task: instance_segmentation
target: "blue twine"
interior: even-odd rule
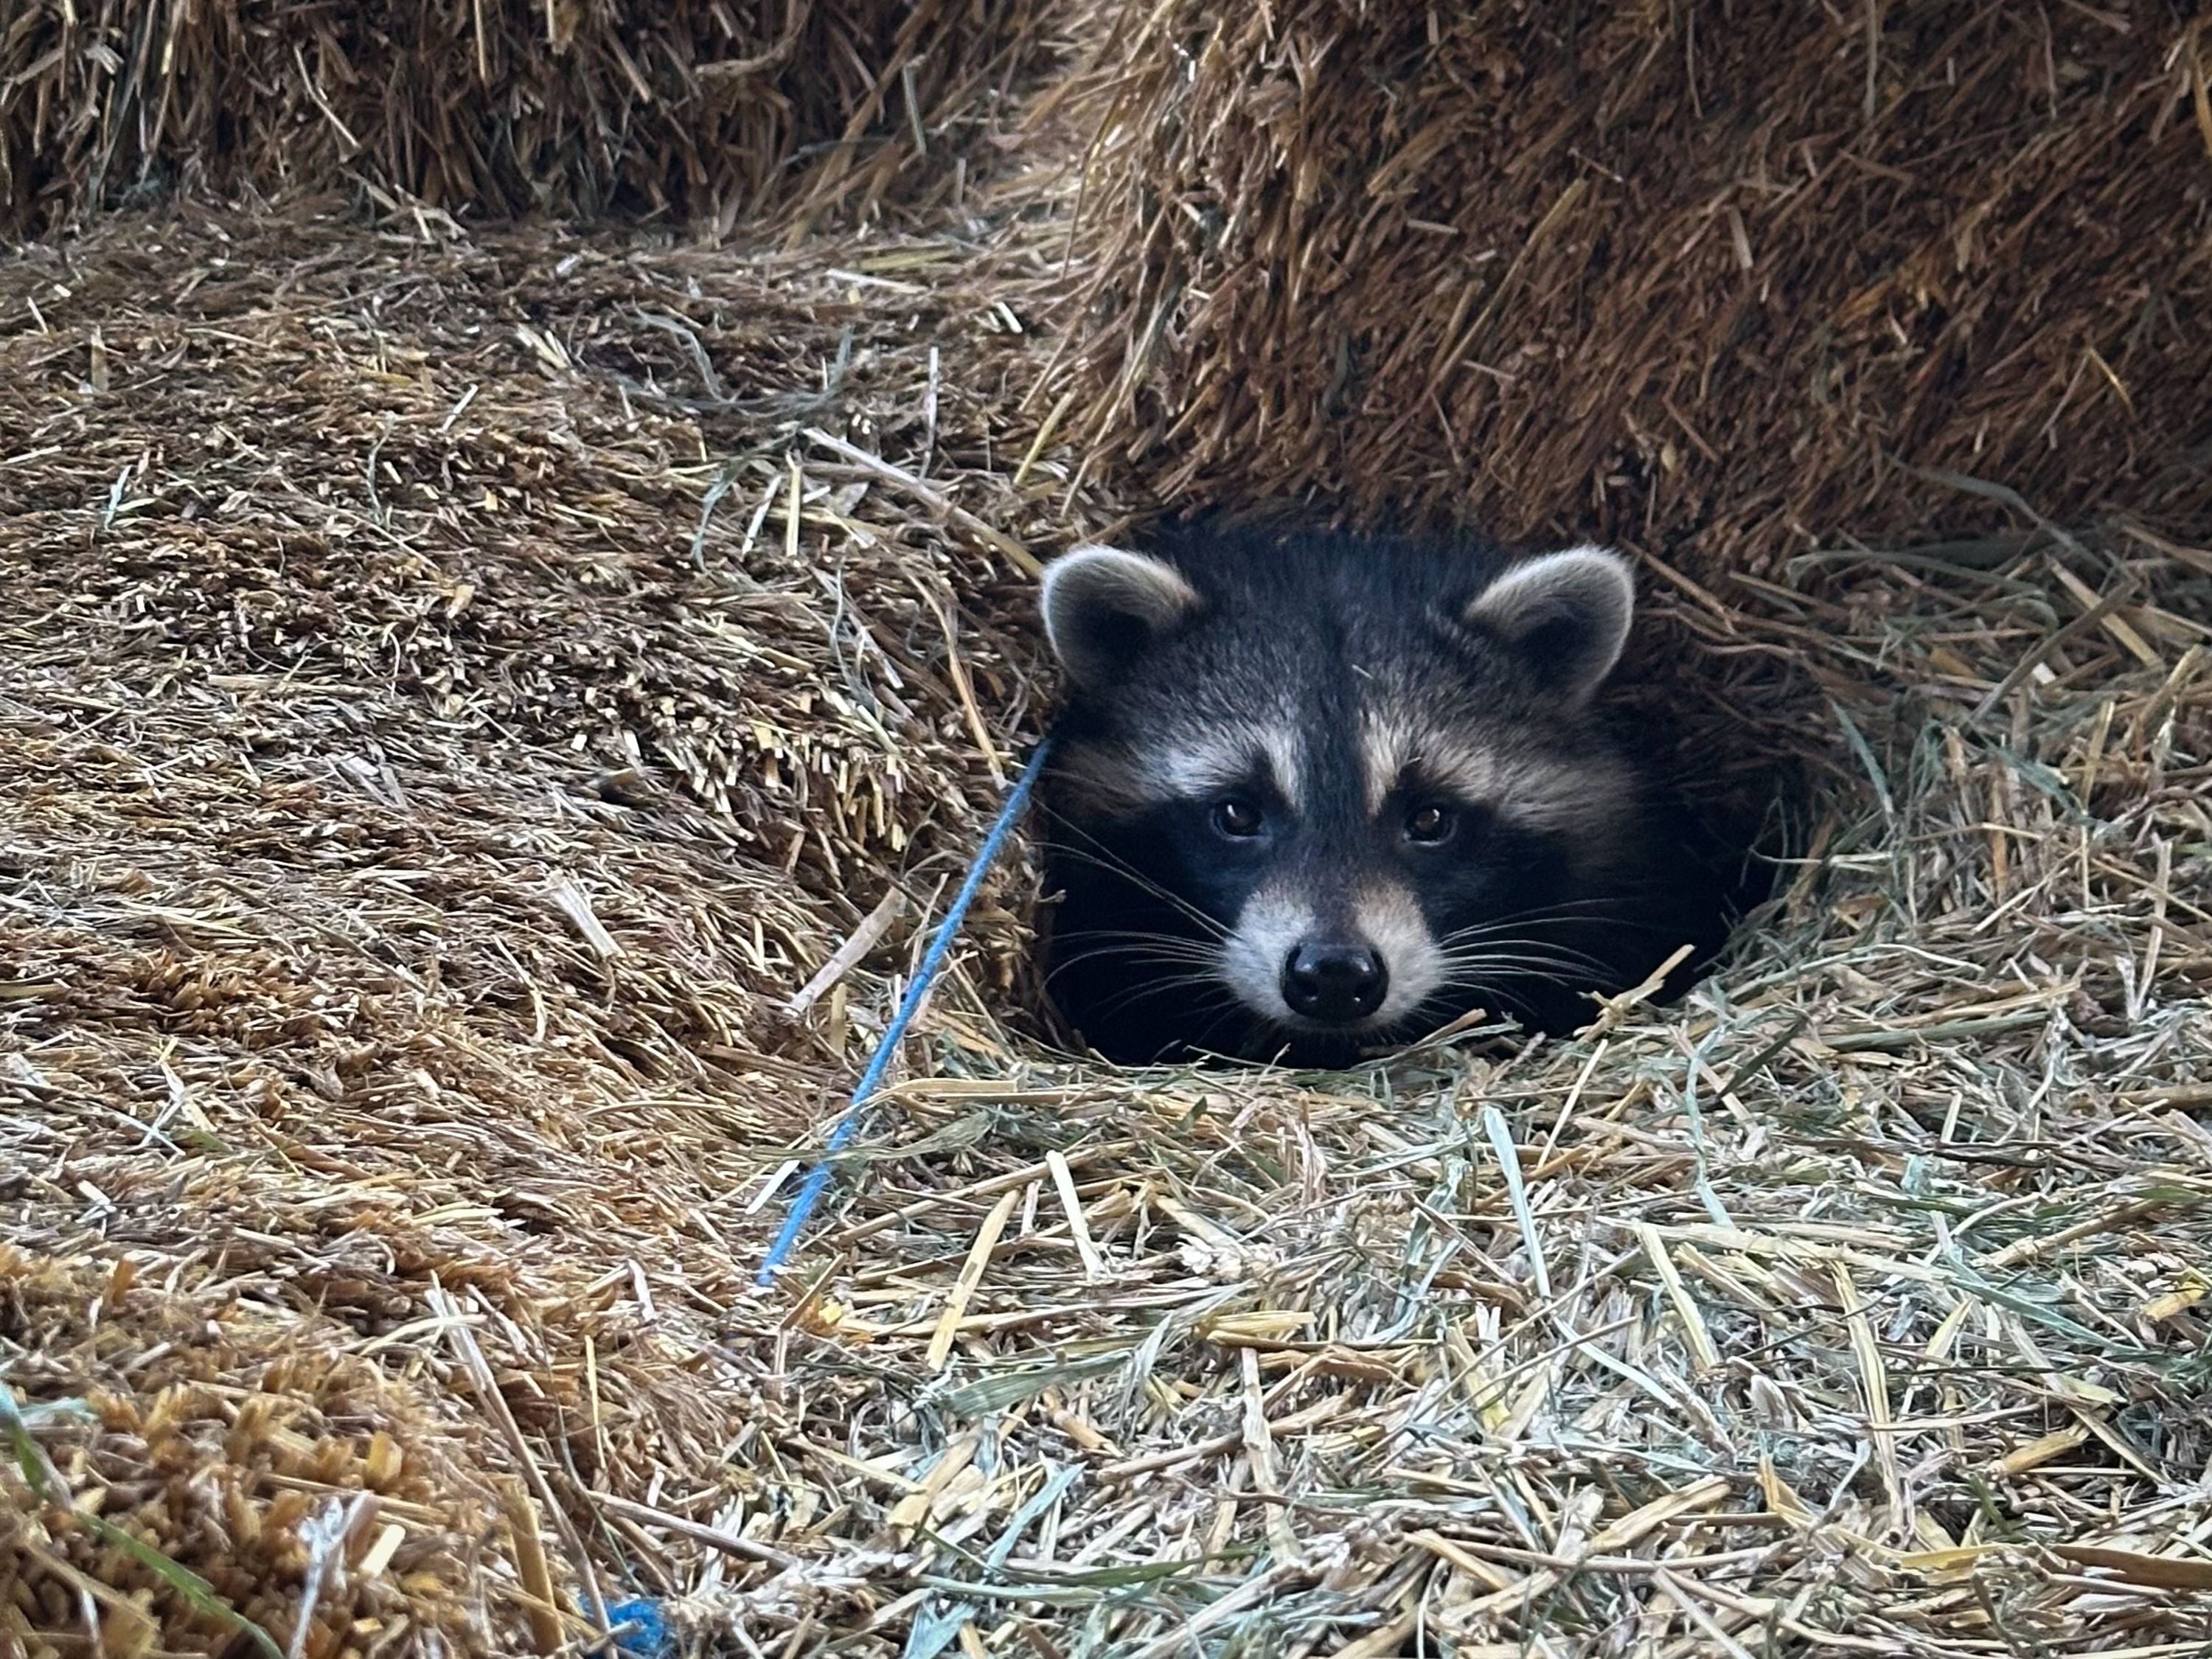
[[[675,1639],[656,1600],[642,1597],[608,1607],[607,1614],[611,1627],[635,1626],[617,1638],[616,1647],[619,1652],[642,1659],[663,1659],[675,1649]]]
[[[878,1087],[894,1055],[896,1048],[945,962],[967,912],[985,877],[1024,812],[1052,744],[1048,738],[1033,753],[981,848],[852,1094],[846,1114],[828,1138],[823,1156],[813,1168],[793,1202],[781,1230],[766,1255],[755,1285],[767,1288],[790,1252],[831,1176],[834,1156],[846,1145],[858,1127],[863,1108]]]

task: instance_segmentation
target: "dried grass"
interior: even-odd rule
[[[988,368],[1020,339],[960,286],[957,244],[902,242],[759,260],[527,234],[477,242],[410,215],[384,228],[179,210],[27,256],[5,271],[0,522],[6,525],[4,797],[7,1237],[80,1275],[88,1249],[122,1251],[209,1319],[295,1316],[310,1354],[368,1354],[439,1403],[434,1456],[513,1473],[431,1298],[449,1294],[492,1353],[518,1425],[563,1484],[650,1504],[670,1468],[710,1472],[763,1381],[701,1335],[748,1283],[755,1221],[743,1190],[807,1129],[881,1018],[876,992],[915,938],[907,924],[796,1023],[784,1000],[894,887],[924,906],[964,857],[971,811],[994,787],[957,685],[1002,721],[1027,717],[1030,655],[950,596],[1015,602],[1019,544],[1064,486],[1046,471],[1021,495],[977,465],[1005,436]],[[101,1314],[100,1344],[73,1346],[19,1318],[10,1339],[56,1357],[10,1379],[42,1400],[61,1387],[135,1393],[134,1329],[158,1347],[170,1303],[134,1290]],[[1006,526],[997,546],[948,541],[915,498],[951,489]],[[1021,934],[987,895],[995,944],[962,974],[1003,1005]],[[194,1509],[154,1533],[203,1573],[232,1556]],[[514,1633],[522,1595],[513,1570],[471,1586],[477,1622]],[[885,446],[930,481],[903,489],[847,456]],[[231,1448],[254,1500],[267,1501],[252,1434]],[[338,1651],[355,1603],[331,1596],[324,1650]],[[420,1619],[382,1632],[405,1651],[442,1628]]]
[[[963,191],[970,159],[989,165],[999,110],[1020,81],[1054,57],[1043,8],[1030,0],[717,0],[659,6],[604,0],[380,0],[368,5],[289,5],[239,0],[173,4],[149,0],[35,0],[0,26],[0,230],[34,228],[170,185],[294,191],[357,181],[459,213],[612,212],[710,219],[727,228],[771,203],[798,203],[802,216],[872,211],[895,190],[909,204]]]
[[[32,251],[1,272],[0,723],[0,1379],[67,1496],[204,1576],[283,1647],[329,1656],[545,1651],[646,1599],[684,1653],[1392,1655],[2198,1653],[2212,1614],[2204,1300],[2212,1281],[2211,553],[2142,527],[2075,540],[2047,530],[1897,555],[1847,545],[1709,586],[1652,561],[1657,637],[1686,642],[1767,759],[1811,762],[1809,844],[1772,916],[1683,1010],[1618,1006],[1580,1041],[1517,1049],[1480,1032],[1349,1075],[1112,1072],[1051,1053],[1012,1012],[1022,985],[1024,874],[1001,872],[787,1284],[750,1288],[796,1164],[827,1127],[1042,705],[1026,569],[1072,538],[1119,529],[1097,456],[1020,415],[1060,341],[1030,331],[1055,292],[1066,224],[1046,213],[750,255],[625,237],[179,207]],[[31,1656],[212,1650],[229,1641],[177,1588],[0,1468],[0,1632]]]
[[[1085,161],[1078,337],[1054,386],[1110,472],[1136,468],[1164,499],[1311,496],[1349,515],[1473,520],[1508,533],[1598,533],[1670,550],[1690,571],[1760,567],[1843,526],[1870,540],[1918,540],[1934,522],[1978,529],[1930,468],[2002,480],[2067,521],[2118,508],[2186,539],[2212,526],[2212,49],[2189,6],[1732,6],[1438,7],[1310,0],[1239,9],[1170,0],[1122,9],[1091,73],[1067,91],[1081,131],[1098,130]]]

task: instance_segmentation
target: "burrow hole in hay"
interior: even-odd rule
[[[1678,598],[1647,575],[1639,580],[1639,611],[1626,652],[1600,700],[1607,723],[1625,750],[1642,758],[1661,790],[1652,832],[1678,854],[1684,881],[1697,895],[1686,913],[1695,933],[1678,942],[1687,953],[1656,987],[1606,987],[1658,1007],[1670,1007],[1758,939],[1774,898],[1791,884],[1820,817],[1820,702],[1800,664],[1785,653],[1746,643],[1710,613]],[[1053,954],[1068,861],[1096,864],[1083,830],[1054,817],[1048,787],[1027,817],[1023,919],[1033,944],[1019,969],[1008,1030],[1048,1048],[1134,1065],[1141,1057],[1094,1040],[1096,1009],[1065,989],[1064,961]],[[1543,1031],[1558,1036],[1601,1015],[1601,993],[1577,985],[1551,1003],[1549,1021],[1518,1010],[1479,1006],[1441,1028],[1462,1042],[1514,1046]],[[1202,1045],[1170,1056],[1210,1067],[1237,1068],[1297,1057],[1289,1051],[1262,1059]],[[1327,1065],[1384,1060],[1410,1046],[1403,1038],[1328,1058]],[[1148,545],[1147,526],[1122,538],[1132,548]],[[1270,508],[1261,517],[1291,526],[1301,521]],[[1160,971],[1190,978],[1187,964],[1169,963]]]

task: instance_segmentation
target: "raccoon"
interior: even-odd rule
[[[1517,558],[1486,544],[1212,526],[1173,533],[1151,554],[1085,545],[1049,563],[1042,586],[1042,622],[1068,688],[1041,796],[1047,890],[1060,895],[1044,926],[1047,994],[1091,1048],[1121,1064],[1204,1055],[1329,1067],[1425,1035],[1479,1009],[1561,1033],[1595,1014],[1589,993],[1619,994],[1688,943],[1694,973],[1727,935],[1711,872],[1690,854],[1684,821],[1594,702],[1624,648],[1636,603],[1630,565],[1595,545]]]

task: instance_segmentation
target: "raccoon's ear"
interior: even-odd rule
[[[1110,680],[1151,647],[1196,614],[1200,596],[1173,568],[1157,559],[1105,546],[1083,546],[1053,561],[1043,571],[1041,603],[1048,642],[1070,678],[1079,685],[1095,686]]]
[[[1530,559],[1510,567],[1466,606],[1463,622],[1505,642],[1549,688],[1578,703],[1592,695],[1616,664],[1625,644],[1634,609],[1634,581],[1627,561],[1613,551],[1586,545]]]

